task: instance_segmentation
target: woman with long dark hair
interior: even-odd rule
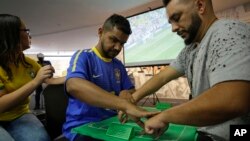
[[[0,140],[7,141],[15,140],[16,141],[46,141],[50,140],[50,139],[42,123],[38,120],[36,116],[29,112],[29,97],[36,88],[44,82],[49,82],[52,80],[48,78],[50,78],[54,72],[54,68],[50,65],[42,67],[34,60],[24,55],[23,50],[30,48],[30,40],[29,29],[27,29],[23,21],[18,17],[13,15],[5,14],[0,14]]]

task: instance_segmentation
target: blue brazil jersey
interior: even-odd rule
[[[85,79],[93,83],[112,94],[119,95],[120,91],[124,90],[133,89],[134,85],[132,84],[122,63],[117,58],[111,59],[105,58],[101,56],[97,49],[95,47],[87,50],[81,50],[76,52],[71,58],[70,65],[67,71],[67,75],[66,80],[73,78],[80,78]],[[91,122],[95,122],[117,115],[115,110],[106,109],[92,106],[78,100],[68,94],[69,96],[69,100],[67,109],[66,114],[66,121],[63,127],[63,131],[65,136],[72,141],[76,135],[71,133],[71,129],[78,126]]]

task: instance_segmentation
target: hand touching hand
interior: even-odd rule
[[[47,65],[41,68],[40,69],[37,74],[34,80],[39,84],[43,83],[45,79],[52,77],[52,76],[54,72],[54,68],[50,65]]]
[[[130,119],[134,121],[136,123],[142,128],[144,128],[144,122],[141,121],[139,117],[132,116],[128,116],[130,115],[124,113],[123,111],[119,111],[118,113],[118,117],[119,121],[123,124],[125,123]]]
[[[119,97],[125,99],[130,102],[133,103],[135,103],[135,100],[133,98],[131,93],[127,90],[124,90],[120,92]]]
[[[126,100],[131,103],[134,104],[135,102],[133,98],[131,93],[127,90],[124,90],[120,92],[119,97]],[[123,123],[127,122],[128,118],[128,115],[124,112],[122,111],[118,111],[118,117],[119,121],[123,124]]]
[[[128,116],[131,119],[141,127],[144,128],[144,124],[141,119],[141,118],[145,117],[143,118],[148,118],[156,115],[160,113],[159,111],[150,112],[142,108],[137,106],[130,103],[131,104],[127,107],[126,111],[124,111]]]

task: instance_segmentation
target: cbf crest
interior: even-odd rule
[[[120,70],[116,68],[115,70],[114,68],[115,76],[116,83],[120,83],[121,78],[121,74]]]
[[[28,72],[28,73],[31,78],[35,78],[36,74],[34,70],[33,69],[29,69]]]

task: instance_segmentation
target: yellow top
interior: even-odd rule
[[[26,61],[33,66],[29,68],[25,68],[20,62],[17,68],[15,65],[11,65],[10,68],[12,72],[13,76],[13,78],[11,81],[9,80],[8,79],[7,73],[4,71],[2,67],[0,67],[0,91],[3,90],[5,90],[7,94],[9,94],[14,91],[18,89],[30,81],[35,77],[37,73],[40,68],[40,65],[34,60],[28,57],[25,57]],[[20,103],[15,107],[6,112],[2,113],[0,113],[0,121],[10,121],[14,119],[19,117],[24,114],[30,112],[29,109],[29,98],[28,96],[25,100]]]

